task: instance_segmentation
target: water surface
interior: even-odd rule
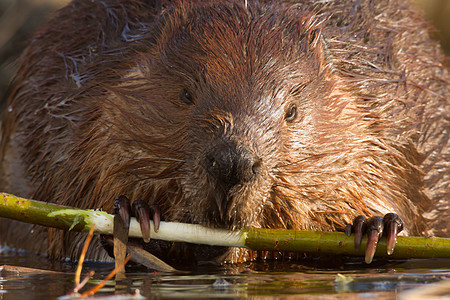
[[[274,261],[248,264],[219,266],[207,265],[200,266],[193,272],[185,274],[167,274],[150,271],[144,268],[135,266],[127,268],[126,278],[117,282],[112,280],[95,295],[102,298],[119,293],[130,293],[138,289],[141,295],[146,299],[225,298],[249,298],[253,299],[279,297],[301,299],[394,299],[406,291],[420,287],[427,287],[431,284],[447,280],[447,287],[439,293],[450,298],[450,259],[393,261],[376,261],[370,266],[365,265],[360,259],[350,259],[341,261],[325,262],[316,259],[308,262]],[[67,294],[74,286],[74,275],[76,264],[69,262],[49,260],[45,257],[23,252],[13,252],[3,251],[0,255],[0,265],[11,265],[44,270],[44,273],[37,270],[11,271],[8,267],[0,271],[0,299],[56,299]],[[110,264],[88,262],[84,264],[83,275],[91,269],[97,272],[82,291],[90,289],[106,276],[114,266]],[[112,296],[105,299],[118,299]]]

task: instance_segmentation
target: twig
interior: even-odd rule
[[[95,224],[93,224],[91,228],[87,237],[81,253],[79,258],[77,267],[75,275],[75,284],[77,287],[80,283],[80,279],[82,268],[82,266],[84,261],[85,255],[87,251],[89,245],[92,238],[95,227]]]
[[[253,250],[308,252],[331,254],[364,256],[364,250],[368,239],[364,238],[359,251],[354,249],[354,237],[347,237],[344,233],[332,232],[320,232],[277,229],[246,229],[232,232],[225,230],[207,228],[199,225],[168,222],[161,222],[158,233],[153,232],[153,222],[151,226],[152,238],[169,241],[232,247],[243,247]],[[89,231],[93,223],[97,224],[94,233],[113,235],[113,216],[101,211],[76,209],[48,203],[24,199],[5,193],[0,193],[0,216],[40,225],[68,230],[84,232]],[[446,238],[424,237],[398,237],[394,253],[389,257],[402,259],[413,258],[450,258],[450,239]],[[135,218],[131,218],[129,237],[142,237],[139,225]],[[378,244],[375,256],[386,256],[386,241],[383,237]]]
[[[80,295],[80,298],[83,298],[94,294],[105,285],[107,281],[111,279],[115,274],[123,268],[130,259],[131,257],[132,256],[128,255],[122,264],[114,269],[114,270],[109,273],[107,277],[106,277],[96,286],[90,290]]]

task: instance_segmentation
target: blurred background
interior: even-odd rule
[[[17,68],[16,59],[26,46],[31,34],[51,16],[51,13],[69,2],[68,0],[0,0],[0,108],[5,101],[8,93],[8,86],[11,79]],[[424,10],[426,18],[430,20],[437,29],[433,36],[440,41],[448,56],[450,56],[450,0],[411,0],[412,4]]]

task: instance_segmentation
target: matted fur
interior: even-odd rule
[[[396,211],[404,221],[406,234],[433,234],[448,236],[449,213],[448,158],[449,74],[444,65],[445,58],[436,42],[430,40],[427,23],[406,1],[275,1],[189,1],[97,1],[79,0],[60,10],[34,37],[21,59],[22,66],[16,76],[2,126],[0,189],[22,196],[85,208],[98,208],[111,212],[114,199],[123,194],[132,200],[141,199],[160,205],[164,220],[197,223],[213,227],[230,228],[255,227],[336,230],[360,214],[371,216]],[[2,242],[58,257],[78,258],[82,235],[35,227],[2,220],[0,224]],[[261,171],[254,180],[223,190],[208,173],[206,156],[222,143],[248,150],[261,160]],[[292,102],[299,108],[295,122],[286,122],[284,117]],[[94,242],[89,256],[94,259],[107,259],[102,248]],[[247,258],[247,253],[232,249],[225,260],[240,261]],[[190,92],[193,104],[184,103],[180,94]]]

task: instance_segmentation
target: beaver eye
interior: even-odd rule
[[[190,105],[194,104],[194,100],[192,96],[187,89],[182,89],[180,93],[180,97],[182,101],[189,105]]]
[[[286,111],[285,116],[286,117],[284,117],[287,122],[292,122],[296,119],[297,115],[297,105],[295,104],[291,104]]]

